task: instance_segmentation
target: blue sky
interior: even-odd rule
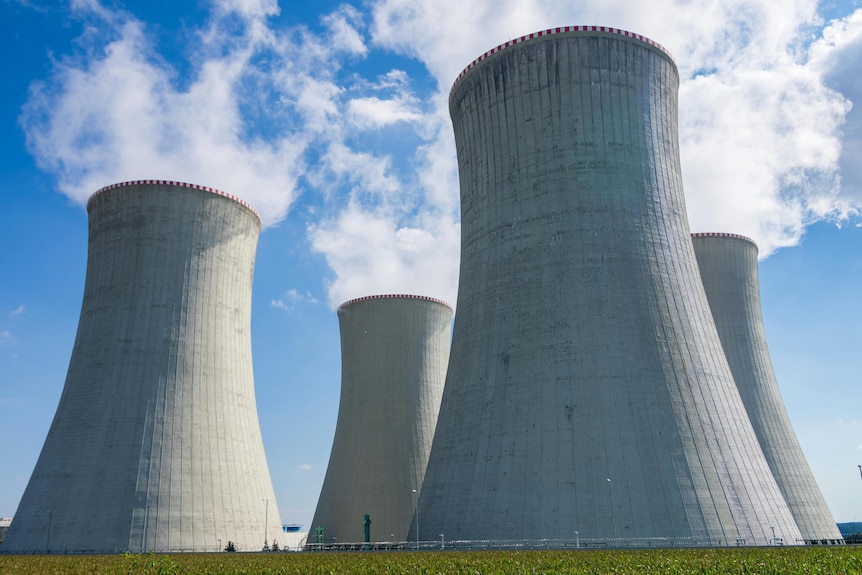
[[[340,351],[335,307],[344,300],[376,293],[416,293],[456,303],[459,232],[457,173],[446,99],[453,79],[474,57],[511,38],[557,25],[600,24],[640,32],[670,49],[681,71],[679,135],[691,231],[735,232],[754,238],[761,247],[761,288],[771,354],[787,408],[816,477],[837,521],[862,520],[862,377],[862,217],[862,5],[861,1],[671,0],[587,2],[564,0],[370,0],[354,3],[260,0],[69,0],[0,0],[0,53],[4,54],[0,93],[0,336],[0,516],[11,517],[29,478],[59,399],[76,331],[86,265],[86,197],[106,184],[134,179],[172,179],[215,187],[250,201],[263,215],[253,297],[253,353],[261,425],[282,520],[309,526],[325,472],[337,414],[340,380]]]

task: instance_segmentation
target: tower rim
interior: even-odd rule
[[[244,200],[236,196],[211,187],[179,181],[151,179],[146,179],[142,180],[131,180],[112,184],[102,187],[91,195],[88,200],[86,206],[87,211],[89,212],[93,201],[98,196],[108,191],[127,187],[145,185],[166,185],[185,188],[195,189],[215,194],[229,199],[235,201],[249,210],[261,221],[261,217],[258,211],[250,204]]]
[[[462,70],[453,83],[449,95],[450,102],[455,91],[469,72],[486,60],[495,55],[519,44],[553,35],[562,34],[579,35],[586,34],[590,35],[603,34],[615,35],[638,41],[659,51],[663,54],[676,66],[676,62],[668,49],[645,36],[622,29],[607,26],[589,25],[575,25],[549,28],[524,35],[501,44],[485,52],[476,58]]]
[[[754,247],[759,249],[758,244],[751,238],[743,235],[725,232],[700,232],[696,233],[691,233],[691,238],[721,238],[742,240],[754,245]]]
[[[360,302],[372,300],[389,299],[413,299],[427,301],[441,304],[454,311],[453,306],[445,301],[440,299],[427,296],[412,294],[376,294],[356,298],[348,300],[339,305],[338,310],[341,310],[354,304]]]

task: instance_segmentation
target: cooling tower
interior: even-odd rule
[[[640,36],[607,27],[566,27],[529,35],[485,53],[459,76],[449,96],[460,176],[462,231],[460,280],[450,362],[434,442],[420,499],[420,539],[504,540],[594,541],[596,545],[705,545],[768,544],[775,536],[793,543],[800,534],[762,453],[729,370],[703,290],[689,234],[680,172],[677,126],[678,69],[664,48]]]
[[[89,199],[89,249],[84,296],[77,334],[61,399],[39,458],[3,546],[4,552],[31,552],[214,551],[232,542],[241,550],[258,550],[281,534],[281,524],[260,433],[254,391],[250,335],[251,288],[260,219],[249,206],[216,190],[181,183],[149,180],[110,185]]]
[[[317,543],[314,530],[323,526],[325,543],[363,541],[363,517],[370,514],[372,541],[404,540],[410,527],[433,439],[449,356],[452,310],[445,302],[425,297],[405,295],[381,295],[361,298],[344,303],[338,309],[342,356],[342,388],[336,430],[328,467],[313,522],[309,543]]]
[[[795,434],[783,403],[768,351],[761,310],[756,243],[742,236],[723,233],[692,234],[692,239],[700,273],[718,333],[735,381],[764,454],[805,541],[810,544],[842,544],[843,539],[810,470]]]

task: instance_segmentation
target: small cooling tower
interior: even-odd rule
[[[404,541],[410,527],[433,439],[449,356],[450,328],[453,311],[448,304],[431,298],[407,295],[382,295],[350,300],[338,308],[342,356],[342,388],[336,430],[328,467],[308,542],[316,544],[315,529],[324,527],[325,544],[364,541],[363,520],[367,513],[371,518],[371,541]]]
[[[783,403],[768,351],[761,310],[757,260],[758,248],[754,242],[742,236],[724,233],[703,233],[691,235],[703,284],[725,353],[739,391],[762,449],[806,543],[813,544],[843,544],[843,539],[818,487],[799,444]]]
[[[460,284],[450,363],[435,436],[419,504],[419,539],[484,540],[501,547],[509,540],[540,539],[559,543],[590,540],[598,545],[706,545],[769,544],[774,535],[792,543],[800,534],[759,446],[726,361],[699,276],[688,228],[680,170],[677,127],[678,69],[664,48],[641,36],[609,27],[555,28],[508,42],[477,59],[457,78],[449,97],[459,165],[462,227]]]
[[[279,536],[281,524],[263,448],[255,401],[250,334],[251,289],[260,219],[244,202],[210,188],[165,181],[137,181],[109,186],[92,195],[89,202],[89,249],[85,290],[77,335],[62,396],[46,441],[3,546],[3,552],[142,552],[215,551],[231,542],[240,550],[258,550]]]

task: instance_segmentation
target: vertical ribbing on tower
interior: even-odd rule
[[[760,449],[721,348],[699,276],[689,234],[680,171],[677,128],[678,69],[664,48],[640,36],[611,28],[567,26],[523,37],[482,55],[458,78],[449,96],[460,176],[462,231],[460,280],[449,370],[420,503],[420,538],[503,540],[588,538],[612,544],[619,538],[631,544],[768,544],[775,534],[791,542],[800,535]]]
[[[842,536],[816,482],[800,446],[783,402],[768,350],[762,314],[757,262],[758,248],[752,240],[738,235],[723,233],[698,233],[691,236],[702,280],[723,348],[744,404],[766,458],[804,539],[809,544],[843,544]]]
[[[175,182],[148,180],[107,186],[89,200],[89,247],[85,289],[78,330],[62,395],[51,427],[2,549],[8,552],[214,551],[231,541],[242,551],[263,548],[266,533],[275,540],[282,529],[264,452],[255,400],[250,334],[252,282],[260,219],[244,202],[210,188]]]
[[[344,302],[338,309],[342,357],[342,387],[336,430],[328,467],[312,525],[309,543],[317,543],[314,533],[318,526],[324,527],[326,543],[363,541],[363,515],[370,514],[373,541],[405,540],[421,489],[436,424],[449,356],[452,308],[441,300],[411,295],[379,295]]]

